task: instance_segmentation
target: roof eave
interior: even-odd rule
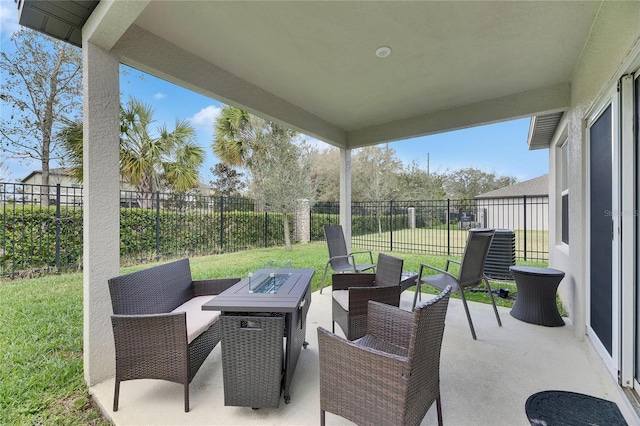
[[[99,2],[99,0],[69,1],[14,0],[19,10],[19,24],[43,33],[55,38],[65,41],[78,47],[82,47],[82,28],[93,11]]]
[[[549,148],[564,112],[562,111],[555,112],[534,116],[531,119],[527,143],[530,150]]]

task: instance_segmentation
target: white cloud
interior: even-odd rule
[[[167,95],[163,93],[159,93],[161,92],[154,94],[154,98],[158,100],[165,98]]]
[[[0,3],[0,31],[3,38],[9,38],[13,33],[18,31],[20,28],[18,21],[18,9],[15,3],[12,0],[11,2],[2,0]]]
[[[215,121],[220,114],[222,108],[211,105],[202,109],[193,116],[186,119],[194,125],[194,126],[208,129],[212,129],[214,125]]]

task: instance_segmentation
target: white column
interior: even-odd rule
[[[84,40],[83,45],[83,204],[83,231],[84,247],[83,251],[84,311],[84,373],[86,382],[91,386],[113,376],[115,371],[114,348],[110,316],[112,312],[107,280],[119,274],[119,61],[115,56]]]
[[[347,251],[351,252],[351,238],[352,232],[351,225],[352,221],[351,210],[351,149],[340,148],[340,223],[342,227],[347,247]]]

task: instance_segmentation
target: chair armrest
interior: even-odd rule
[[[399,306],[400,294],[400,286],[375,286],[371,287],[349,287],[349,316],[366,315],[368,311],[368,305],[369,301],[374,301],[389,305]]]
[[[420,283],[422,279],[423,273],[423,269],[425,268],[433,270],[442,274],[450,276],[455,279],[457,278],[452,274],[446,270],[441,269],[427,264],[421,264],[418,277],[418,283]]]
[[[368,253],[370,258],[370,262],[368,262],[374,264],[373,258],[372,251],[356,251],[358,252],[353,252],[349,253],[350,258],[351,256],[355,265],[355,260],[353,257],[354,255],[359,254],[366,254]]]
[[[414,321],[414,315],[413,313],[388,304],[383,304],[375,301],[371,301],[368,308],[367,329],[368,334],[397,346],[408,348]]]
[[[166,352],[175,351],[187,355],[187,345],[186,312],[181,312],[170,313],[139,315],[111,315],[116,354],[119,350],[128,357],[137,357],[145,354],[158,353],[160,340],[165,346],[161,350]]]
[[[372,389],[382,389],[390,395],[402,395],[409,381],[409,373],[408,358],[360,346],[328,331],[318,326],[318,342],[320,385],[320,407],[331,412],[341,412],[345,402],[345,398],[364,404],[370,404],[372,410],[379,410],[379,403],[370,393]]]
[[[448,271],[450,263],[454,263],[458,265],[461,265],[461,262],[453,259],[447,259],[446,264],[445,270]]]
[[[235,284],[240,281],[240,278],[222,278],[218,279],[193,280],[192,283],[194,290],[195,296],[212,295],[217,295]]]
[[[344,273],[340,274],[332,274],[332,290],[346,290],[351,287],[373,287],[375,280],[375,274],[353,273]]]

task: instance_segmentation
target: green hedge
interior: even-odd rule
[[[138,208],[122,208],[120,212],[120,255],[125,260],[151,260],[161,257],[171,257],[184,255],[217,253],[284,244],[282,214],[239,211],[229,212],[175,211],[157,210],[146,210]],[[59,253],[59,265],[61,270],[79,268],[82,263],[83,238],[81,209],[61,207],[59,220],[57,216],[55,207],[43,208],[38,207],[5,206],[0,212],[1,229],[0,234],[0,275],[5,276],[16,274],[23,275],[38,270],[57,269],[55,253]],[[56,241],[56,224],[60,222],[60,243],[58,252]],[[293,229],[291,216],[289,229]]]

